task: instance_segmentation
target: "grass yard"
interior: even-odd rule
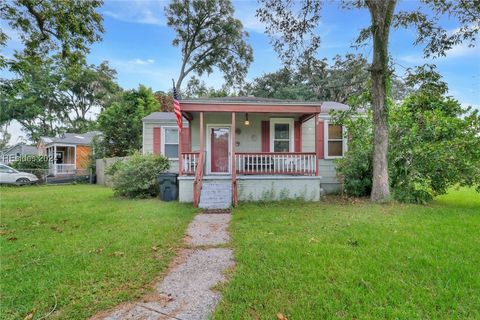
[[[23,319],[33,312],[33,319],[39,319],[53,311],[49,319],[84,319],[97,311],[109,308],[121,302],[136,298],[149,289],[149,285],[167,266],[173,256],[194,213],[192,206],[175,203],[164,203],[157,200],[124,200],[113,198],[111,189],[90,185],[70,185],[66,186],[37,186],[17,188],[0,187],[1,231],[0,265],[1,290],[0,319]]]
[[[279,312],[290,319],[480,319],[480,196],[472,190],[463,189],[439,198],[428,206],[408,205],[375,205],[368,203],[343,204],[339,203],[304,204],[288,203],[260,205],[247,203],[235,209],[231,228],[237,263],[236,269],[229,284],[222,288],[223,298],[214,319],[276,319]]]

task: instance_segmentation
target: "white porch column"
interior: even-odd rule
[[[54,175],[58,174],[57,173],[57,156],[56,158],[57,150],[56,145],[54,145],[53,163],[54,165]]]
[[[74,170],[76,170],[76,159],[77,149],[77,145],[75,145],[74,148]]]

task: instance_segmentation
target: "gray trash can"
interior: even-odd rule
[[[178,174],[174,173],[161,173],[158,178],[159,182],[159,196],[162,201],[174,201],[178,199],[178,179],[177,181]]]

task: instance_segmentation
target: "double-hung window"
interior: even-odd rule
[[[178,159],[178,152],[179,136],[178,127],[162,127],[161,148],[161,153],[166,157],[173,160]]]
[[[270,119],[270,135],[271,139],[270,144],[270,149],[274,152],[289,152],[293,151],[293,147],[294,139],[293,135],[294,129],[293,125],[294,121],[293,119]]]
[[[341,125],[330,124],[327,121],[326,126],[325,134],[326,138],[326,154],[327,158],[336,158],[343,157],[346,148],[344,134],[345,134],[344,129]]]

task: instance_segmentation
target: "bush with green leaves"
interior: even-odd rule
[[[448,189],[456,185],[474,187],[480,192],[480,116],[478,110],[466,109],[462,108],[458,101],[446,95],[448,89],[437,73],[431,70],[411,77],[409,81],[416,81],[417,90],[398,105],[392,104],[389,111],[390,123],[389,165],[390,183],[393,197],[401,202],[418,203],[425,203],[438,195],[445,194]],[[369,194],[372,177],[372,130],[370,117],[362,118],[342,117],[341,121],[346,126],[351,138],[346,156],[338,161],[337,168],[347,194],[354,196],[364,196]]]
[[[12,167],[20,171],[24,170],[25,171],[34,174],[40,178],[44,177],[48,173],[49,163],[47,156],[37,155],[24,155],[19,158],[11,164],[11,168]]]
[[[351,138],[348,142],[348,150],[346,156],[337,161],[337,167],[338,177],[342,184],[344,192],[349,195],[358,197],[367,196],[370,194],[372,186],[372,142],[371,119],[370,117],[347,118],[342,124],[348,128],[348,133]]]
[[[130,156],[125,160],[118,161],[111,166],[107,171],[107,174],[113,174],[112,178],[113,188],[115,195],[130,198],[145,198],[158,195],[158,186],[157,179],[159,174],[169,169],[169,162],[166,157],[159,155],[143,155],[137,152]]]
[[[391,142],[390,155],[390,184],[392,188],[394,198],[403,202],[424,203],[430,200],[435,196],[446,193],[449,188],[455,185],[468,186],[476,186],[480,191],[480,118],[477,111],[462,109],[459,102],[449,97],[419,93],[408,97],[391,115],[390,138]]]

